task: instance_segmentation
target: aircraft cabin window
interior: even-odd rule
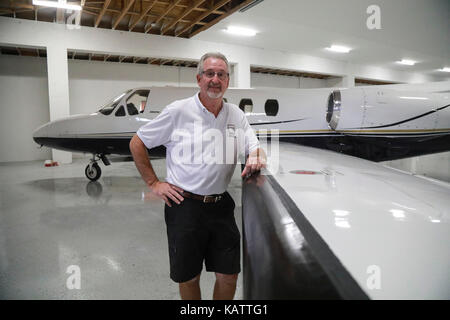
[[[119,106],[121,107],[116,111],[115,116],[125,116],[125,110],[123,106]]]
[[[129,115],[132,115],[143,112],[145,108],[150,90],[142,89],[138,89],[140,90],[136,90],[130,97],[129,96],[126,102]],[[130,112],[130,109],[128,109],[128,104],[132,104],[137,111],[137,107],[139,107],[138,113],[134,113],[135,111]]]
[[[279,109],[279,105],[277,100],[275,99],[268,99],[265,104],[265,112],[267,116],[276,116],[278,112]]]
[[[242,98],[239,104],[239,108],[246,113],[251,113],[253,108],[253,104],[252,100],[247,98]]]

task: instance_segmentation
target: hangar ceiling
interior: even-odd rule
[[[381,30],[369,30],[365,24],[368,17],[366,10],[369,5],[373,4],[373,0],[344,0],[340,1],[324,0],[317,1],[305,0],[126,0],[66,0],[70,3],[81,3],[83,7],[81,14],[81,25],[85,26],[159,35],[225,43],[296,54],[300,54],[340,61],[362,66],[386,68],[393,70],[430,74],[439,79],[445,80],[450,74],[437,70],[450,65],[450,35],[449,18],[450,2],[446,0],[377,0],[381,13]],[[33,5],[31,0],[0,0],[0,16],[60,23],[65,23],[69,15],[64,10]],[[143,57],[106,57],[93,53],[81,54],[77,52],[73,58],[110,61],[117,59],[121,62],[143,63]],[[231,25],[253,28],[258,32],[254,37],[238,37],[225,33],[224,29]],[[338,54],[324,49],[332,44],[340,44],[350,46],[353,50],[347,54]],[[412,66],[406,66],[396,63],[402,59],[411,59],[418,62]],[[32,55],[24,48],[16,48],[20,55]],[[287,74],[291,71],[273,69],[276,74]],[[2,53],[11,51],[6,48]],[[163,64],[171,64],[163,60]]]
[[[210,41],[247,46],[264,50],[277,50],[282,52],[336,60],[362,66],[370,66],[408,72],[418,72],[444,78],[449,77],[449,73],[436,71],[438,69],[450,66],[450,0],[444,0],[314,0],[264,0],[249,10],[236,12],[195,37],[196,40]],[[250,28],[256,31],[256,35],[252,37],[238,37],[223,31],[230,26]],[[377,5],[379,9],[380,29],[369,29],[367,23],[371,16],[367,11],[371,5]],[[334,44],[346,46],[352,49],[348,54],[334,52],[324,49]],[[403,59],[410,59],[418,62],[412,66],[407,66],[395,63]]]
[[[190,38],[209,28],[228,16],[253,2],[255,0],[106,0],[102,1],[94,0],[87,0],[75,1],[67,0],[67,4],[82,4],[80,25],[92,27],[135,32]],[[16,18],[50,22],[65,23],[71,14],[66,10],[49,7],[34,5],[32,0],[20,0],[16,1],[6,0],[0,0],[0,15]]]

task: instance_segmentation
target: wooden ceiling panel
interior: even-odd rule
[[[189,38],[209,28],[221,20],[254,1],[255,0],[102,0],[67,0],[67,3],[81,4],[83,8],[81,12],[81,25],[92,27],[162,35]],[[0,0],[0,16],[49,22],[67,21],[70,14],[64,10],[40,6],[34,6],[31,0],[19,0],[15,1],[5,0]]]

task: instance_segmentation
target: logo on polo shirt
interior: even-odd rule
[[[227,131],[228,137],[236,137],[235,125],[233,124],[227,124]]]

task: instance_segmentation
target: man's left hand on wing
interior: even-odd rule
[[[267,160],[266,155],[263,149],[258,148],[251,153],[250,154],[246,162],[245,168],[244,169],[241,175],[244,178],[250,176],[255,173],[260,171],[261,169],[266,167],[266,164]]]

